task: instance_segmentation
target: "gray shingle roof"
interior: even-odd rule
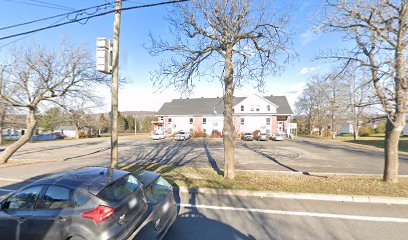
[[[157,114],[166,116],[167,115],[200,115],[213,114],[215,110],[219,114],[223,113],[223,98],[195,98],[193,99],[174,99],[170,102],[164,103],[160,109]],[[273,103],[278,106],[277,114],[293,114],[290,106],[285,96],[267,96],[265,98]],[[247,97],[234,97],[234,106],[245,99]]]

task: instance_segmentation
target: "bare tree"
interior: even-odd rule
[[[317,85],[320,89],[319,93],[323,95],[323,101],[325,104],[325,106],[327,117],[330,123],[330,135],[332,139],[334,139],[337,131],[339,121],[344,112],[347,110],[346,101],[345,86],[341,80],[341,75],[338,74],[336,70],[332,70],[328,75],[324,77],[319,81]]]
[[[359,136],[359,130],[362,125],[371,119],[367,110],[372,106],[379,103],[376,100],[375,94],[373,91],[373,87],[367,76],[364,71],[358,71],[360,70],[351,64],[344,73],[342,77],[342,82],[345,86],[345,90],[347,97],[346,101],[347,111],[349,118],[352,122],[353,130],[353,136],[354,140],[358,140]]]
[[[282,69],[282,61],[286,63],[293,55],[291,48],[290,35],[286,30],[289,19],[288,15],[281,9],[274,8],[270,1],[257,1],[258,5],[254,1],[240,0],[192,0],[186,4],[180,4],[168,15],[168,21],[171,25],[170,32],[174,37],[174,42],[169,42],[162,39],[156,39],[152,37],[152,44],[149,48],[151,54],[172,53],[170,61],[162,63],[159,70],[153,74],[153,81],[156,86],[166,87],[173,84],[180,92],[188,94],[194,86],[194,81],[199,79],[205,75],[214,77],[222,83],[224,91],[223,99],[224,103],[224,126],[223,131],[224,153],[224,177],[231,179],[235,177],[234,154],[234,148],[235,132],[233,122],[233,100],[235,87],[240,86],[245,82],[252,82],[257,88],[262,88],[265,83],[265,76],[269,77],[279,73]]]
[[[307,81],[306,85],[298,99],[295,105],[296,107],[296,112],[307,117],[310,133],[312,136],[314,127],[319,129],[319,136],[322,136],[324,128],[327,124],[329,111],[330,111],[330,106],[328,103],[327,97],[329,94],[325,85],[325,78],[320,75],[314,75]]]
[[[45,49],[38,46],[28,47],[20,51],[14,51],[10,56],[9,70],[0,84],[0,99],[12,106],[18,108],[25,109],[26,113],[26,125],[27,129],[24,135],[17,141],[5,149],[5,150],[0,156],[0,163],[6,163],[11,156],[32,137],[38,121],[36,114],[41,104],[49,102],[56,103],[62,98],[75,98],[83,95],[85,90],[92,88],[96,84],[102,83],[106,80],[94,71],[94,63],[90,56],[89,52],[79,47],[72,46],[64,42],[60,46],[60,51],[56,52]]]
[[[370,74],[371,81],[375,89],[377,95],[387,116],[385,143],[385,166],[383,179],[388,182],[398,182],[399,158],[398,148],[399,138],[402,130],[405,125],[408,95],[407,62],[408,28],[408,1],[404,0],[399,1],[395,0],[367,0],[351,1],[333,0],[335,1],[326,0],[325,9],[325,20],[322,21],[327,30],[344,32],[346,40],[352,40],[356,47],[346,52],[338,52],[329,56],[348,62],[353,61],[358,63],[361,67],[366,69]]]

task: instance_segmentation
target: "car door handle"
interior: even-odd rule
[[[21,217],[17,219],[18,224],[19,223],[23,223],[26,219],[27,218]]]
[[[59,222],[65,222],[66,220],[66,218],[60,217],[58,217],[57,220]]]

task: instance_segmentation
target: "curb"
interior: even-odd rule
[[[243,190],[219,189],[199,188],[195,188],[179,187],[174,189],[174,191],[179,191],[180,193],[211,194],[234,196],[239,196],[276,198],[294,199],[303,200],[310,200],[327,201],[342,202],[365,203],[387,204],[391,204],[408,205],[408,198],[398,197],[373,196],[355,195],[347,195],[325,194],[298,193],[278,192],[259,191]]]
[[[46,159],[38,160],[23,159],[25,160],[11,159],[8,162],[8,163],[0,165],[0,168],[4,168],[16,166],[29,165],[44,163],[61,162],[64,160],[54,160]]]

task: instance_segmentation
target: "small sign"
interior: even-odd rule
[[[112,52],[113,46],[112,41],[105,38],[97,38],[96,45],[96,70],[107,74],[111,74],[112,72]]]

